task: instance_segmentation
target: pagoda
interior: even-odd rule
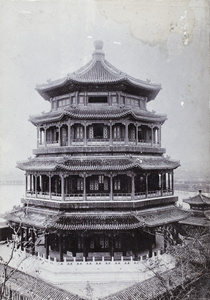
[[[184,202],[190,205],[190,210],[191,215],[187,218],[179,222],[183,225],[181,226],[189,231],[189,227],[192,231],[196,228],[210,228],[210,197],[208,197],[203,194],[202,195],[202,190],[199,190],[199,193],[196,195],[187,199],[183,199],[183,203]]]
[[[85,66],[61,79],[37,85],[36,90],[51,106],[50,112],[35,116],[31,116],[30,120],[37,130],[37,148],[33,151],[34,157],[18,164],[18,168],[25,171],[25,196],[22,200],[23,206],[8,213],[6,217],[12,226],[20,227],[19,234],[21,250],[25,247],[32,254],[36,254],[41,243],[44,248],[46,259],[52,253],[57,253],[60,261],[73,257],[81,256],[86,260],[96,255],[102,255],[108,259],[118,255],[131,256],[137,260],[139,252],[146,249],[151,257],[157,231],[165,232],[166,226],[173,227],[172,231],[176,236],[178,222],[185,218],[185,214],[176,207],[177,197],[174,196],[174,170],[181,164],[164,155],[165,149],[161,147],[161,128],[166,120],[166,115],[158,114],[147,110],[147,103],[155,99],[162,86],[134,78],[119,70],[106,60],[102,41],[96,41],[92,58]]]

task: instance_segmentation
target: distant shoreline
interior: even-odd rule
[[[25,185],[25,182],[20,180],[1,180],[0,182],[0,186],[3,185]]]

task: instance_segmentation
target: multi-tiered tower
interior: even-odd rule
[[[21,224],[21,247],[30,245],[26,242],[31,240],[31,250],[34,254],[38,247],[37,241],[39,236],[45,234],[44,244],[47,258],[51,251],[58,251],[61,262],[66,255],[78,256],[80,254],[87,258],[95,253],[102,253],[111,257],[116,254],[137,256],[140,250],[147,248],[150,254],[155,241],[155,234],[156,228],[160,229],[168,224],[176,223],[184,216],[175,206],[173,170],[178,167],[179,163],[163,156],[165,149],[161,148],[161,126],[165,122],[166,116],[147,111],[147,102],[154,100],[162,86],[136,79],[118,70],[105,59],[102,42],[97,40],[91,61],[77,71],[69,74],[64,78],[37,86],[38,93],[52,105],[50,111],[37,116],[31,116],[30,121],[37,127],[37,147],[34,151],[35,157],[18,164],[19,169],[25,170],[26,182],[25,196],[22,200],[24,206],[20,210],[11,212],[6,218],[14,224]]]

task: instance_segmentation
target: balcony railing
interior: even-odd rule
[[[114,192],[113,194],[112,201],[124,201],[139,200],[149,198],[153,198],[173,195],[173,191],[170,189],[166,190],[162,190],[164,191],[162,193],[161,190],[152,191],[148,191],[147,195],[146,197],[146,192],[139,192],[135,193],[134,197],[132,197],[131,193],[120,193]],[[111,197],[110,193],[86,193],[86,195],[85,196],[82,192],[77,194],[65,194],[64,197],[64,201],[84,201],[84,199],[87,201],[111,201]],[[62,201],[62,197],[61,193],[51,193],[51,200],[50,198],[50,193],[48,192],[38,192],[36,193],[32,191],[27,191],[26,196],[29,198],[34,198],[46,200],[50,200]]]

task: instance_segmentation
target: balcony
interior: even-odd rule
[[[111,200],[109,193],[100,194],[86,193],[86,201],[83,194],[72,194],[66,195],[63,201],[61,194],[52,194],[50,199],[49,193],[38,193],[36,194],[28,191],[26,197],[21,200],[23,203],[31,205],[61,209],[77,209],[81,210],[85,209],[92,209],[123,210],[127,210],[147,208],[169,204],[173,204],[178,201],[178,197],[174,196],[171,191],[163,191],[162,196],[160,191],[150,191],[146,197],[145,193],[135,193],[134,199],[132,200],[131,194],[125,193],[113,193],[113,199]]]
[[[34,155],[41,154],[53,154],[60,153],[58,154],[79,153],[107,153],[111,152],[122,153],[154,153],[161,154],[165,153],[165,148],[160,148],[159,145],[155,144],[151,147],[151,143],[138,143],[138,145],[134,145],[133,141],[127,145],[118,141],[112,143],[114,144],[110,146],[108,141],[104,142],[100,140],[98,140],[92,141],[94,140],[88,142],[88,145],[84,145],[84,141],[80,141],[79,144],[75,142],[70,146],[57,146],[53,145],[52,147],[49,146],[45,147],[43,146],[37,149],[34,149],[33,152]]]

